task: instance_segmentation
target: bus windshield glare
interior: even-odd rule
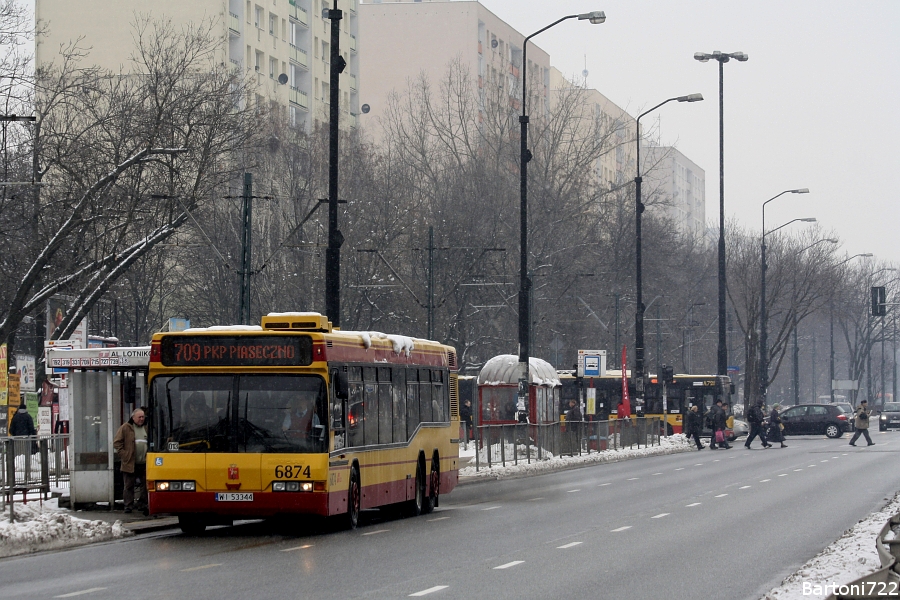
[[[205,375],[158,376],[152,381],[149,406],[152,432],[151,451],[160,452],[322,453],[327,451],[326,413],[327,395],[324,378],[314,375],[230,375]]]

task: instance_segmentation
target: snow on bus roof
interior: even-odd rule
[[[398,354],[402,354],[408,357],[415,348],[415,339],[407,336],[388,334],[373,331],[369,332],[338,330],[333,332],[335,334],[344,334],[357,336],[361,337],[364,346],[367,350],[371,347],[373,338],[378,339],[386,339],[392,343],[393,351]]]
[[[478,377],[478,385],[500,385],[517,384],[519,375],[518,369],[519,359],[517,355],[498,355],[487,361],[481,370]],[[562,386],[556,371],[549,363],[542,359],[534,357],[529,357],[529,372],[530,382],[535,385],[544,385],[552,387]]]
[[[204,328],[188,328],[182,331],[187,332],[200,332],[223,331],[262,331],[262,327],[254,325],[230,325],[228,326],[212,326]]]

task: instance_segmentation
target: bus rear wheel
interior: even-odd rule
[[[423,514],[425,510],[426,496],[426,484],[423,466],[424,461],[421,456],[417,462],[414,493],[413,499],[406,502],[404,512],[406,516],[413,517]]]
[[[207,525],[205,520],[202,516],[196,515],[187,515],[183,514],[178,516],[178,520],[179,526],[183,533],[190,536],[195,536],[202,535],[205,531]]]
[[[429,485],[430,489],[422,507],[422,514],[430,514],[438,504],[440,484],[440,474],[439,459],[436,453],[432,459],[430,476],[429,481]]]

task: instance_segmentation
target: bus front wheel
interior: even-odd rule
[[[350,530],[358,528],[359,521],[361,500],[361,491],[359,471],[355,464],[351,469],[348,490],[348,501],[347,512],[345,518],[345,527]]]

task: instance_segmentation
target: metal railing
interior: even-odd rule
[[[827,596],[826,600],[854,600],[866,598],[888,597],[890,591],[896,597],[900,583],[900,539],[893,533],[890,540],[886,539],[893,529],[900,529],[900,512],[891,517],[876,536],[875,543],[881,564],[881,568],[838,588],[835,592]]]
[[[660,439],[665,433],[665,423],[661,417],[642,417],[640,418],[600,421],[560,422],[539,425],[531,424],[520,424],[480,425],[475,428],[475,471],[485,467],[516,465],[521,461],[528,464],[564,455],[586,455],[607,450],[616,450],[660,445]]]
[[[52,487],[68,487],[72,452],[71,442],[69,433],[46,436],[22,436],[0,439],[0,509],[8,502],[12,512],[15,495],[22,494],[22,500],[29,500],[29,493],[39,493],[42,499],[48,498]]]

